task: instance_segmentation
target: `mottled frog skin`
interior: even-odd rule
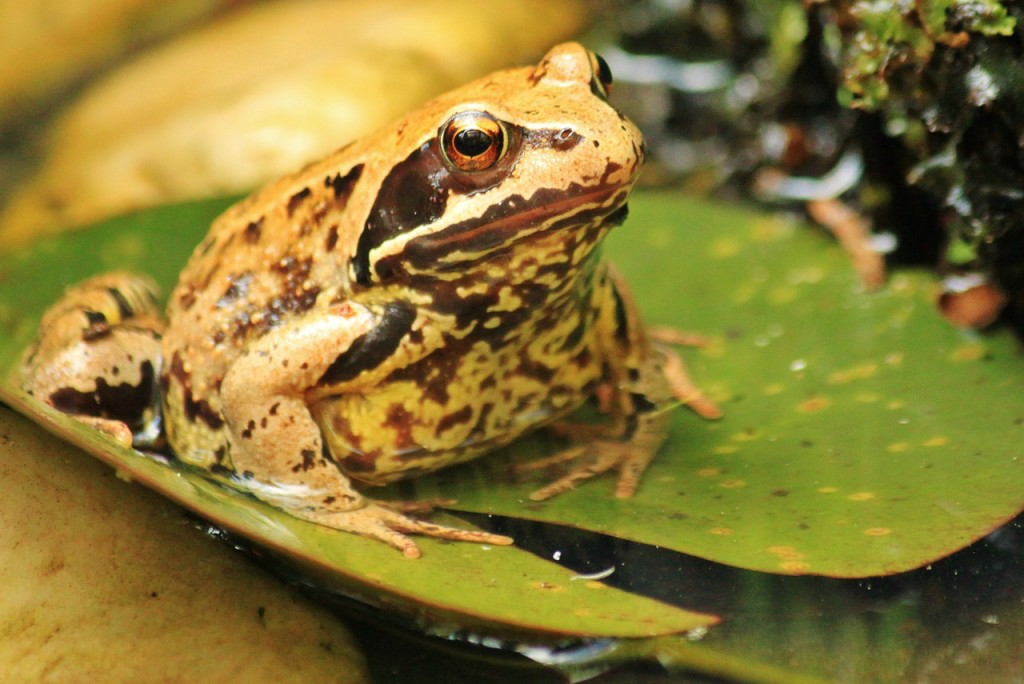
[[[407,533],[507,544],[508,538],[432,525],[364,498],[351,483],[379,484],[422,474],[469,459],[558,419],[593,397],[610,416],[607,426],[578,431],[588,439],[553,459],[582,461],[568,474],[534,495],[545,499],[605,470],[619,470],[618,496],[629,496],[666,434],[666,401],[696,396],[673,369],[672,357],[648,342],[625,288],[600,256],[601,240],[626,217],[626,201],[645,157],[641,134],[605,100],[612,80],[603,62],[575,43],[554,47],[536,67],[500,71],[433,100],[394,124],[258,191],[219,217],[188,263],[169,299],[160,352],[152,352],[154,335],[132,318],[150,318],[150,284],[125,274],[83,287],[110,293],[103,333],[103,362],[38,383],[45,367],[68,364],[54,352],[28,351],[22,383],[34,395],[123,437],[122,416],[98,403],[99,383],[115,387],[110,368],[135,364],[136,372],[121,386],[132,389],[144,362],[159,371],[166,438],[179,459],[247,481],[256,495],[303,519],[380,539],[414,557],[420,552]],[[73,329],[95,311],[70,306]],[[142,292],[135,302],[118,303],[124,292]],[[61,392],[81,398],[60,404]],[[82,301],[81,287],[66,299]]]

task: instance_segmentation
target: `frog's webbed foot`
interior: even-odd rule
[[[619,471],[614,493],[616,498],[631,498],[639,485],[640,478],[664,441],[667,433],[669,415],[667,411],[653,411],[634,415],[635,422],[628,435],[613,436],[608,429],[604,429],[605,435],[587,443],[574,445],[550,457],[521,465],[517,469],[523,471],[546,469],[575,461],[568,472],[553,482],[531,494],[529,498],[534,501],[542,501],[573,489],[580,483],[613,470]],[[598,430],[601,426],[580,426],[587,432]],[[558,430],[571,433],[571,428],[562,425]]]
[[[408,535],[422,535],[455,541],[500,545],[510,545],[513,540],[506,536],[479,531],[459,529],[436,524],[408,516],[394,509],[405,507],[387,502],[366,501],[366,505],[353,510],[337,511],[328,509],[290,510],[293,515],[324,526],[365,536],[385,543],[403,553],[407,558],[419,558],[421,554],[419,547]]]

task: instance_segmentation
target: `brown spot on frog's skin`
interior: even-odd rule
[[[205,399],[197,400],[193,396],[190,376],[184,368],[184,364],[179,354],[174,353],[168,374],[176,380],[181,387],[184,399],[183,407],[186,418],[193,423],[201,419],[210,429],[219,430],[224,426],[224,419],[218,412],[213,409]],[[163,386],[170,385],[165,381],[161,381]]]
[[[437,424],[436,432],[441,433],[445,432],[460,424],[469,422],[474,417],[474,412],[470,406],[466,405],[457,411],[445,415]]]
[[[289,254],[273,264],[271,271],[280,275],[280,282],[276,296],[264,304],[262,309],[232,307],[234,311],[230,323],[232,338],[238,342],[257,336],[276,327],[290,316],[308,311],[315,305],[321,289],[310,280],[313,263],[311,258],[299,259]],[[241,289],[229,287],[223,296],[217,304],[226,306],[244,294]],[[249,282],[240,277],[232,281],[248,286]],[[233,298],[227,295],[238,295]]]
[[[232,274],[228,276],[228,286],[216,304],[220,308],[224,308],[230,306],[237,300],[246,296],[254,275],[250,272],[244,272],[246,273]]]
[[[374,473],[377,469],[377,457],[373,454],[366,454],[355,451],[351,451],[338,461],[343,470],[357,479],[360,473]]]
[[[555,375],[555,371],[551,368],[539,361],[524,356],[521,360],[515,371],[518,375],[535,379],[543,384],[547,384],[551,382]]]
[[[292,468],[292,472],[305,472],[315,467],[316,463],[315,451],[309,449],[305,449],[301,451],[302,462],[294,465]]]
[[[250,244],[256,244],[260,239],[264,218],[260,217],[259,219],[249,222],[246,226],[243,233],[244,241]]]
[[[412,444],[412,428],[415,418],[410,412],[401,405],[395,404],[388,408],[385,422],[385,426],[395,432],[396,438],[396,443],[402,445],[408,445]]]
[[[156,376],[153,364],[147,360],[140,365],[140,381],[136,384],[127,383],[109,384],[103,377],[97,377],[94,391],[84,391],[66,387],[53,392],[47,399],[57,409],[66,413],[91,416],[121,421],[133,429],[143,424],[154,396]]]
[[[286,210],[288,217],[292,217],[297,209],[301,206],[303,202],[311,196],[312,192],[310,188],[307,187],[291,195],[287,203]]]
[[[357,164],[350,169],[345,175],[335,174],[333,177],[329,176],[325,179],[324,185],[333,189],[334,197],[338,208],[344,208],[352,192],[362,173],[364,168],[364,164]]]
[[[178,299],[179,305],[183,311],[189,311],[196,302],[196,294],[195,289],[190,287],[182,291]]]
[[[443,406],[448,403],[450,397],[448,391],[451,379],[459,370],[459,361],[465,350],[456,341],[445,345],[446,353],[436,353],[417,363],[396,369],[386,378],[385,383],[402,382],[409,382],[415,384],[420,390],[424,399]]]
[[[220,414],[212,409],[210,405],[205,399],[196,401],[190,391],[185,397],[185,402],[184,406],[186,415],[191,422],[195,422],[198,419],[202,420],[210,428],[214,430],[220,430],[224,425],[224,421]]]
[[[325,251],[329,252],[333,251],[337,244],[338,240],[338,225],[333,225],[328,230],[325,242]]]

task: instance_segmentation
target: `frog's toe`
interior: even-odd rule
[[[449,498],[435,498],[422,500],[408,501],[374,500],[375,504],[399,513],[416,516],[423,516],[428,515],[437,509],[454,505],[457,500]]]
[[[454,528],[427,522],[416,518],[412,518],[399,514],[395,514],[395,520],[388,524],[394,529],[407,534],[417,534],[455,541],[469,542],[498,545],[509,545],[514,542],[510,537],[479,531]]]
[[[435,524],[405,515],[385,505],[370,503],[364,507],[350,511],[326,513],[315,517],[314,522],[336,529],[351,532],[383,542],[399,551],[408,558],[419,558],[421,554],[419,547],[408,535],[415,534],[450,540],[498,545],[508,545],[512,543],[512,538],[480,531],[458,529]]]
[[[73,417],[80,422],[95,429],[103,432],[114,439],[121,448],[131,448],[133,444],[133,434],[128,425],[120,421],[92,416],[82,415],[74,415]]]
[[[617,470],[619,475],[614,494],[618,498],[631,498],[638,487],[640,478],[654,456],[652,451],[627,442],[607,440],[594,442],[583,447],[578,446],[572,447],[559,454],[534,464],[527,464],[532,469],[536,466],[543,467],[563,463],[569,460],[578,460],[568,472],[554,481],[529,495],[532,501],[543,501],[573,489],[581,483],[613,470]]]

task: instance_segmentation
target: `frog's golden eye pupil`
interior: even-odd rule
[[[479,129],[470,129],[460,131],[456,134],[453,143],[456,150],[461,154],[468,157],[476,157],[486,152],[492,146],[493,141],[490,135]]]
[[[460,171],[475,171],[486,170],[498,162],[504,154],[506,146],[506,138],[503,125],[488,114],[478,112],[469,112],[454,116],[441,129],[441,148],[447,162]]]

